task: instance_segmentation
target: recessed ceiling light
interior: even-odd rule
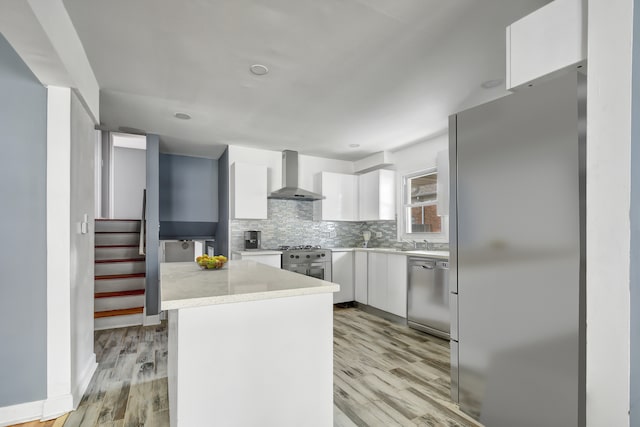
[[[255,64],[250,67],[251,74],[252,73],[259,76],[267,74],[269,72],[268,68],[264,65],[260,64]]]
[[[353,144],[349,144],[349,147],[353,148],[357,148],[360,147],[360,144],[359,144],[351,143]]]
[[[482,88],[487,89],[495,88],[496,87],[500,86],[503,82],[505,80],[501,79],[492,79],[494,80],[489,80],[484,82],[481,84]]]
[[[191,118],[192,117],[188,114],[183,112],[177,112],[173,115],[178,119],[185,120],[190,120]]]

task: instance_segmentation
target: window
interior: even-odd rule
[[[442,219],[438,214],[437,204],[438,202],[438,174],[436,169],[430,170],[404,176],[404,231],[406,234],[427,233],[442,233],[443,229],[443,223]]]

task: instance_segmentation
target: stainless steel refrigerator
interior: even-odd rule
[[[452,394],[464,411],[489,427],[577,427],[585,424],[585,172],[586,82],[584,76],[573,72],[454,115],[450,117],[450,168],[451,190],[450,221],[450,257]]]

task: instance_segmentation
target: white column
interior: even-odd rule
[[[632,40],[633,32],[633,0],[588,0],[588,97],[587,128],[587,427],[629,426],[630,320],[630,184]]]
[[[70,121],[71,93],[70,88],[48,87],[47,123],[47,396],[43,409],[43,420],[54,418],[73,409],[73,401],[71,389],[70,284],[70,178],[71,174],[70,155],[71,133]]]

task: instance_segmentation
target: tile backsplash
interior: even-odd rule
[[[267,249],[275,248],[281,245],[320,245],[327,248],[348,247],[361,247],[364,241],[362,234],[366,229],[372,232],[368,247],[400,247],[402,243],[397,241],[397,232],[396,221],[377,221],[355,222],[331,221],[313,221],[313,203],[293,200],[268,199],[268,220],[230,220],[231,238],[231,251],[244,249],[244,231],[251,230],[258,230],[262,232],[262,248]],[[377,237],[377,232],[381,233],[381,237]]]

